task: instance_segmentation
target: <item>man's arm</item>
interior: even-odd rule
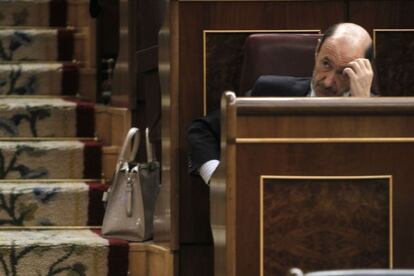
[[[220,110],[215,111],[210,113],[206,116],[193,121],[187,131],[187,139],[189,147],[189,154],[188,158],[189,164],[189,172],[193,174],[200,174],[200,167],[209,161],[214,160],[220,160]],[[203,168],[203,180],[207,183],[218,164],[218,162],[210,162],[211,165]]]
[[[347,68],[344,69],[343,72],[345,74],[349,77],[350,83],[350,89],[352,97],[370,97],[371,92],[371,88],[373,77],[373,72],[371,64],[369,60],[363,58],[359,58],[349,63]]]

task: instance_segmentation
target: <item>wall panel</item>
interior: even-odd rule
[[[398,0],[382,0],[378,1],[364,0],[351,0],[349,3],[349,21],[362,25],[370,31],[374,29],[401,28],[412,28],[414,24],[412,16],[414,12],[414,1]]]
[[[177,201],[179,205],[179,216],[171,219],[178,219],[179,231],[178,239],[181,247],[198,246],[202,247],[211,245],[211,234],[209,216],[209,189],[200,178],[187,175],[187,153],[186,130],[193,119],[202,115],[206,105],[205,98],[213,99],[209,107],[213,110],[219,96],[224,91],[214,91],[206,97],[203,93],[204,87],[203,78],[205,73],[203,69],[203,31],[212,30],[224,31],[235,30],[322,30],[335,23],[349,21],[360,24],[372,34],[374,29],[383,28],[413,28],[414,1],[393,0],[384,0],[372,1],[367,0],[295,1],[210,1],[185,0],[170,1],[171,21],[171,36],[174,40],[170,43],[176,47],[171,53],[172,62],[171,66],[172,70],[171,74],[174,78],[171,83],[170,99],[171,103],[169,118],[172,118],[170,125],[171,139],[171,160],[178,161],[174,163],[178,170],[178,177],[171,177],[172,187],[176,187],[172,194],[178,194]],[[208,261],[203,259],[203,265],[209,266]],[[222,63],[217,63],[221,66],[227,66]],[[183,260],[182,265],[188,263]],[[224,80],[227,76],[221,76]]]
[[[345,19],[345,4],[341,1],[216,1],[212,2],[192,1],[179,1],[179,43],[180,47],[179,54],[179,118],[180,123],[179,146],[182,150],[180,154],[180,238],[182,243],[189,243],[197,241],[210,241],[210,232],[196,231],[199,225],[208,230],[208,213],[202,210],[208,210],[208,189],[204,189],[202,181],[187,175],[187,163],[185,131],[192,119],[202,115],[204,105],[202,92],[203,88],[203,30],[258,30],[313,29],[323,29],[332,24]],[[220,95],[223,91],[215,91]]]

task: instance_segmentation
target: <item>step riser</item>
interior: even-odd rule
[[[54,142],[0,142],[0,157],[4,162],[0,164],[0,179],[100,179],[101,175],[101,161],[102,149],[100,144],[96,142]]]
[[[0,226],[96,226],[102,224],[102,218],[104,210],[101,199],[106,186],[102,184],[77,183],[19,183],[15,184],[9,183],[0,183]],[[56,212],[56,210],[64,210],[64,212]]]

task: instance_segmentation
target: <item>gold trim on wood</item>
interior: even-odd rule
[[[259,238],[260,246],[259,258],[260,262],[260,276],[264,276],[264,233],[263,235],[264,227],[264,208],[263,204],[264,200],[264,181],[267,179],[297,179],[326,180],[333,179],[331,180],[348,179],[352,180],[359,179],[388,179],[389,181],[389,268],[392,269],[393,267],[393,199],[393,186],[392,175],[383,175],[361,176],[299,176],[267,175],[260,175],[260,188],[259,197],[260,204],[259,208],[260,212],[259,216],[260,222],[260,240]]]
[[[376,55],[376,33],[379,32],[414,32],[414,29],[373,29],[373,44],[374,58]]]
[[[410,137],[384,137],[354,138],[348,137],[340,138],[337,137],[333,138],[236,138],[235,141],[238,144],[246,144],[269,143],[358,143],[362,142],[367,143],[384,143],[388,142],[399,143],[407,143],[414,142],[414,138]]]
[[[303,29],[289,30],[282,29],[278,30],[269,30],[257,29],[235,30],[213,30],[207,29],[209,30],[203,30],[203,87],[203,115],[206,116],[207,114],[207,65],[206,54],[207,48],[206,44],[207,34],[210,33],[238,33],[236,34],[243,33],[298,33],[320,34],[322,30],[313,29],[307,30]]]

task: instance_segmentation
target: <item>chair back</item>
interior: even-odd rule
[[[318,39],[322,36],[319,34],[302,34],[280,33],[252,34],[246,40],[244,47],[244,56],[241,74],[240,87],[240,95],[244,95],[247,91],[251,89],[257,78],[262,75],[276,75],[302,77],[311,77],[315,58],[315,52]]]

